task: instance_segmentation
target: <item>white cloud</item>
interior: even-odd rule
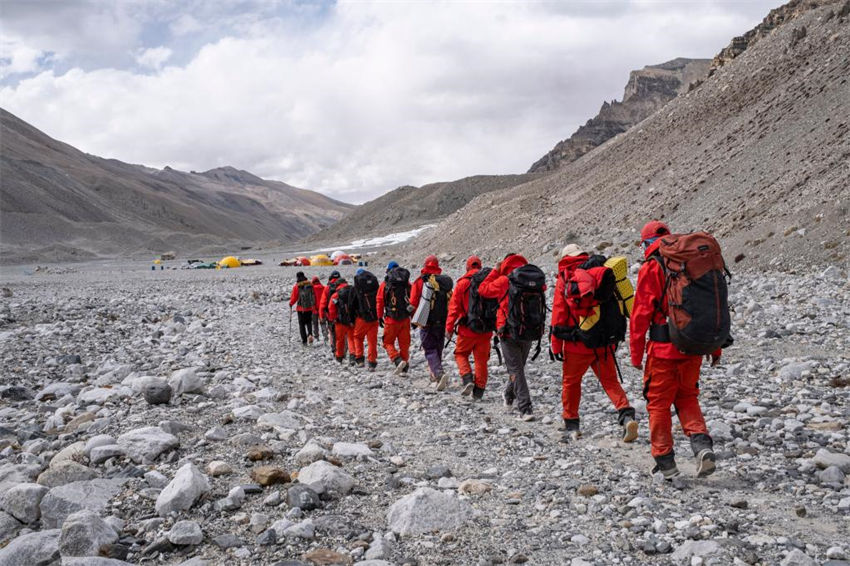
[[[165,62],[172,56],[172,50],[166,47],[160,47],[144,49],[139,51],[135,58],[137,63],[141,66],[156,70],[160,69]]]
[[[203,29],[203,27],[199,21],[190,14],[182,14],[170,24],[170,29],[173,34],[179,36],[186,35],[197,32]]]
[[[746,11],[713,2],[627,5],[602,4],[502,3],[340,3],[323,19],[306,26],[303,19],[242,17],[232,34],[204,45],[184,66],[169,65],[153,76],[115,68],[42,73],[0,90],[0,104],[39,128],[90,153],[151,165],[200,170],[228,164],[353,201],[367,200],[400,184],[421,184],[481,173],[520,172],[599,110],[602,101],[621,96],[630,70],[681,56],[710,56],[761,19],[775,2],[746,3]],[[146,66],[157,69],[172,55],[165,45],[142,52]]]

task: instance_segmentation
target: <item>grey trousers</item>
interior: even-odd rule
[[[313,333],[314,338],[318,339],[320,335],[320,327],[321,329],[321,334],[326,342],[328,337],[328,325],[326,321],[320,321],[318,313],[313,313],[312,317]]]
[[[506,396],[515,400],[520,412],[532,411],[532,404],[525,374],[525,367],[533,342],[515,340],[508,338],[501,338],[500,343],[505,365],[509,374],[509,378],[506,388]]]

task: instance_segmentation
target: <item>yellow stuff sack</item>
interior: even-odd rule
[[[604,265],[613,271],[616,281],[616,286],[625,308],[625,316],[630,316],[633,307],[634,299],[634,288],[631,282],[628,278],[628,265],[626,257],[618,256],[620,257],[612,257],[607,260]]]

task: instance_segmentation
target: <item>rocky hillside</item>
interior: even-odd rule
[[[279,182],[263,180],[249,173],[229,167],[198,173],[179,172],[169,167],[158,170],[89,155],[51,138],[1,108],[0,196],[2,256],[3,262],[60,260],[139,252],[190,251],[206,246],[254,245],[259,242],[291,242],[315,232],[344,215],[353,206]]]
[[[680,94],[687,91],[691,85],[706,78],[711,61],[706,59],[694,59],[678,58],[662,64],[647,66],[640,70],[631,72],[622,101],[604,102],[598,114],[581,127],[569,138],[558,143],[552,150],[531,166],[529,172],[541,172],[554,170],[579,158],[583,155],[646,118]]]
[[[418,259],[421,248],[453,254],[477,251],[494,260],[509,247],[536,258],[568,240],[636,255],[637,231],[648,218],[664,218],[677,230],[710,229],[720,238],[730,263],[734,257],[738,267],[799,269],[800,264],[847,263],[850,247],[850,103],[850,2],[824,1],[793,4],[794,16],[773,28],[736,57],[722,65],[697,88],[678,97],[642,123],[553,174],[515,188],[482,196],[418,239],[417,248],[408,250],[409,258]]]
[[[311,241],[333,243],[349,238],[384,234],[410,228],[437,221],[460,209],[476,197],[483,194],[512,187],[526,182],[540,175],[484,175],[469,177],[454,181],[429,184],[421,187],[405,186],[396,189],[362,205],[349,213],[337,223],[330,226],[313,236]]]

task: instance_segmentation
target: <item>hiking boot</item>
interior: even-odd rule
[[[680,474],[675,462],[674,452],[672,451],[667,454],[654,457],[656,464],[651,472],[652,474],[661,473],[666,481],[671,481]]]
[[[512,408],[515,399],[513,394],[511,390],[507,389],[503,391],[502,399],[503,397],[503,406],[508,409]]]
[[[391,361],[395,367],[398,367],[401,361],[401,358],[399,357],[395,357],[397,358],[393,358]]]
[[[340,356],[335,356],[336,361],[340,363],[341,364],[343,363],[345,358]]]
[[[399,359],[400,361],[397,365],[396,367],[395,374],[399,375],[403,374],[408,372],[407,371],[409,366],[408,362],[401,359]]]
[[[429,369],[429,377],[430,383],[434,384],[438,382],[439,378],[434,374],[432,370]]]
[[[625,421],[623,425],[623,436],[622,441],[626,443],[631,443],[635,441],[638,437],[638,423],[634,419],[629,417]]]
[[[481,388],[476,386],[473,386],[472,395],[472,399],[475,401],[480,401],[483,399],[484,391],[485,393],[485,388]]]
[[[441,372],[439,376],[437,387],[436,386],[437,391],[444,391],[448,384],[448,376],[445,372]]]
[[[562,435],[561,442],[565,442],[576,441],[581,438],[580,423],[579,419],[564,419],[564,431]]]
[[[356,363],[356,359],[354,355],[353,354],[349,354],[349,366],[353,367]]]
[[[468,396],[472,393],[474,386],[474,382],[473,378],[471,374],[466,374],[461,376],[461,389],[460,394],[463,396]]]
[[[713,451],[713,441],[709,435],[704,433],[693,434],[690,438],[691,446],[697,462],[697,477],[705,477],[712,474],[716,469],[716,456]]]
[[[314,339],[312,335],[310,335],[309,337],[308,335],[307,343],[310,345],[312,345],[314,341]]]
[[[376,370],[377,366],[377,362],[373,362],[371,361],[368,363],[368,367],[370,372],[374,372]]]
[[[521,411],[517,417],[517,419],[526,422],[530,422],[536,420],[532,410],[531,408]]]
[[[365,358],[361,357],[359,357],[355,359],[356,366],[359,368],[363,368],[365,365]]]

